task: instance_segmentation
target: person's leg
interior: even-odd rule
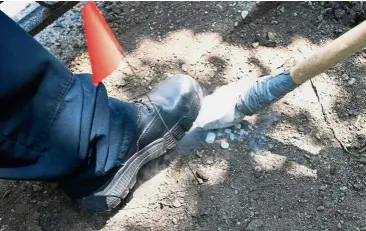
[[[202,92],[198,83],[189,76],[177,75],[163,82],[138,103],[130,104],[108,97],[104,85],[93,86],[89,75],[74,75],[37,42],[10,19],[0,12],[0,132],[0,178],[5,179],[30,180],[57,180],[69,196],[78,200],[83,208],[94,211],[109,210],[117,206],[135,184],[137,174],[143,165],[149,161],[162,155],[176,144],[191,127],[199,112]]]
[[[0,156],[0,178],[5,179],[30,180],[58,180],[63,179],[71,174],[86,178],[101,176],[119,166],[131,143],[132,137],[136,134],[137,112],[135,105],[108,98],[105,87],[101,84],[97,88],[92,85],[90,75],[74,75],[43,47],[9,18],[0,11]],[[74,193],[70,190],[70,195]]]

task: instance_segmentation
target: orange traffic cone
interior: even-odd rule
[[[92,83],[96,86],[105,78],[113,72],[119,65],[122,59],[122,48],[121,46],[113,34],[105,19],[99,10],[94,2],[89,2],[85,4],[82,10],[82,14],[87,46],[89,56],[92,69]]]

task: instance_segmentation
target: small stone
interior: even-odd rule
[[[239,226],[241,225],[241,222],[238,221],[237,223],[236,221],[236,225]]]
[[[228,149],[229,147],[229,143],[228,143],[224,140],[222,141],[221,142],[221,147],[224,149]]]
[[[324,211],[325,209],[325,207],[323,206],[319,206],[318,208],[317,206],[317,211]]]
[[[248,16],[249,12],[245,10],[243,11],[241,11],[241,15],[244,20],[247,16]]]
[[[338,223],[337,226],[338,229],[342,229],[342,224],[340,223]]]
[[[174,219],[173,217],[172,222],[174,225],[178,224],[178,221],[175,217]]]
[[[262,176],[262,171],[261,167],[257,166],[255,166],[253,170],[253,173],[254,177],[259,178]]]
[[[213,158],[214,157],[210,156],[208,158],[207,156],[206,163],[209,164],[213,164],[214,160],[213,162]]]
[[[233,141],[235,140],[235,135],[231,133],[230,136],[230,140]]]
[[[60,20],[56,20],[54,27],[64,28],[62,27],[64,27]]]
[[[218,132],[217,135],[219,137],[223,136],[223,133],[222,132]]]
[[[196,154],[199,158],[202,158],[203,154],[202,156],[203,152],[203,149],[202,151],[197,151]]]
[[[133,13],[134,11],[135,13],[135,9],[134,9],[129,10]]]
[[[262,220],[258,219],[255,219],[253,220],[247,225],[246,230],[249,231],[256,231],[260,230],[263,226],[264,225]]]
[[[3,198],[5,198],[9,196],[11,192],[11,190],[6,190],[8,191],[5,191],[4,195],[3,193]]]
[[[173,202],[172,206],[173,204],[173,207],[178,208],[182,206],[179,200],[177,199]]]
[[[224,132],[228,134],[232,133],[231,132],[231,129],[225,129]]]
[[[50,202],[48,201],[44,201],[40,204],[44,207],[47,207],[48,206]]]
[[[342,78],[347,81],[347,79],[348,81],[350,77],[346,74],[344,74],[343,73]]]
[[[235,22],[234,25],[236,28],[238,26],[238,22]]]
[[[236,124],[235,127],[237,129],[241,129],[242,125],[240,124]]]
[[[354,84],[356,81],[356,79],[355,78],[351,78],[348,82],[348,86],[349,84],[350,86]]]
[[[280,10],[280,12],[284,13],[285,11],[285,9],[283,5],[279,10]]]
[[[252,44],[253,49],[254,48],[258,48],[259,46],[259,42],[255,42],[253,43]]]
[[[185,72],[187,72],[187,68],[186,64],[182,64],[181,69]]]
[[[196,174],[198,178],[202,179],[204,181],[208,181],[209,179],[209,175],[201,168],[200,168],[196,170]]]
[[[243,129],[240,129],[239,132],[240,135],[246,135],[249,133]]]
[[[346,191],[348,189],[347,186],[344,186],[339,189],[342,191]]]
[[[321,186],[320,186],[319,190],[323,191],[327,189],[328,186],[327,185],[323,185]]]
[[[205,143],[210,143],[208,144],[214,143],[215,139],[215,135],[216,137],[215,133],[211,132],[209,132],[206,137],[205,141],[207,142]]]
[[[33,192],[38,192],[43,190],[43,187],[37,184],[33,184],[35,185],[32,185]]]
[[[306,154],[303,155],[308,159],[312,159],[310,158],[312,157]]]
[[[334,14],[337,19],[341,19],[345,16],[346,12],[345,10],[341,8],[337,8],[337,10],[336,8]]]
[[[270,41],[275,42],[277,37],[277,35],[276,34],[272,32],[268,32],[267,35],[268,41]]]
[[[363,185],[359,183],[356,183],[352,186],[355,191],[361,191],[363,189]]]
[[[236,194],[238,194],[238,191],[236,190],[233,192]]]

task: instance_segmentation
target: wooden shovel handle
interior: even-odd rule
[[[290,69],[290,73],[291,77],[295,83],[300,84],[317,75],[325,71],[339,62],[347,58],[366,47],[366,21],[365,21],[358,25],[324,47],[323,47],[318,50],[312,55],[303,61],[297,64],[292,68]]]

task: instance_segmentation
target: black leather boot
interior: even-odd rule
[[[164,154],[167,150],[172,148],[176,145],[176,141],[182,139],[186,132],[190,129],[198,114],[200,109],[202,96],[202,91],[198,83],[191,77],[184,75],[177,75],[168,79],[163,82],[145,97],[135,104],[138,109],[138,115],[137,134],[132,143],[123,165],[110,180],[94,193],[80,200],[82,208],[92,211],[98,212],[114,209],[125,198],[136,182],[136,177],[141,167],[148,162]]]

